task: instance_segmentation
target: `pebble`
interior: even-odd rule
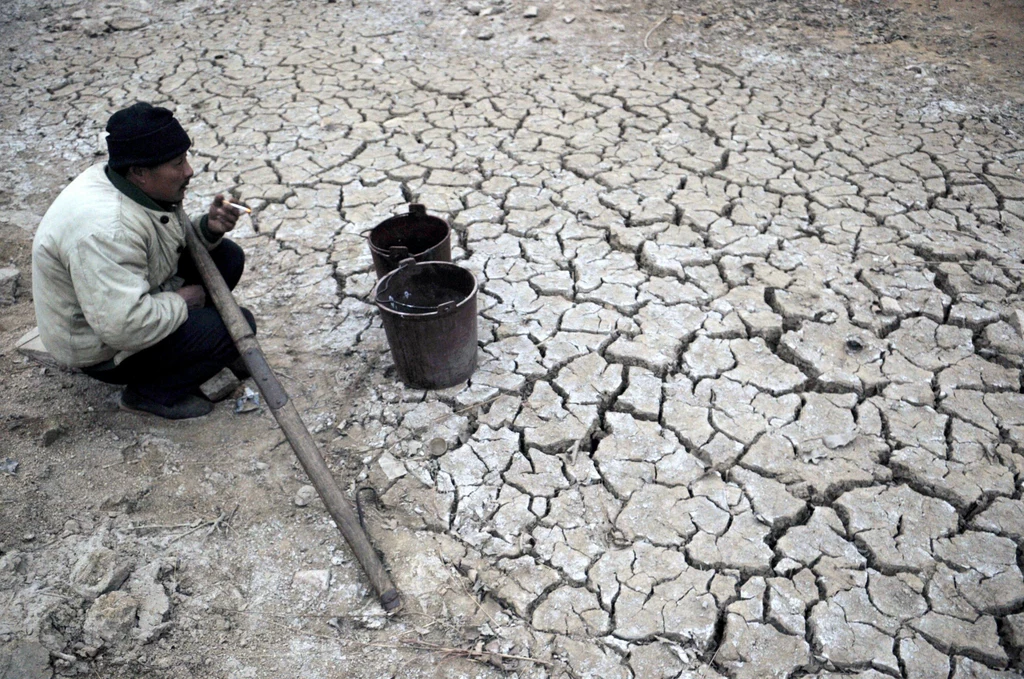
[[[477,34],[477,39],[483,41],[487,41],[492,39],[495,35],[494,31],[489,29],[485,29]]]
[[[113,645],[126,641],[130,632],[135,626],[138,603],[132,596],[125,592],[119,591],[114,591],[98,597],[88,611],[83,628],[83,632],[86,638],[100,645],[104,644]]]
[[[20,272],[17,268],[9,267],[0,268],[0,306],[8,306],[12,305],[16,302],[18,286],[20,279]]]
[[[294,505],[298,507],[307,507],[318,495],[316,489],[311,485],[304,485],[298,489],[293,500]]]
[[[331,579],[331,571],[327,569],[310,569],[296,572],[293,577],[292,582],[293,587],[298,587],[307,589],[319,593],[325,593],[329,590]]]
[[[523,18],[536,18],[539,13],[537,6],[531,5],[526,8],[523,14]]]
[[[44,431],[41,437],[41,445],[44,447],[48,447],[52,445],[63,435],[64,431],[63,427],[58,423],[54,421],[47,421]]]

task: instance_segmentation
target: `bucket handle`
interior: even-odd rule
[[[433,312],[440,316],[445,315],[455,310],[459,303],[449,300],[442,303],[436,306],[424,306],[407,304],[395,299],[382,299],[382,297],[387,291],[391,281],[391,276],[389,275],[381,279],[376,288],[374,294],[374,303],[388,305],[395,307],[403,307],[409,312],[418,313]],[[411,257],[407,257],[399,262],[399,269],[417,264],[416,260]],[[383,283],[383,288],[379,285]],[[401,311],[396,308],[395,311]]]
[[[410,255],[408,247],[399,245],[389,247],[387,255],[388,260],[395,261],[404,262],[407,260],[411,260],[416,261]]]
[[[420,217],[426,216],[426,209],[423,204],[415,203],[410,203],[408,206],[408,215],[414,215]],[[368,236],[376,227],[369,227],[359,232],[359,237],[367,238]]]
[[[378,283],[374,292],[374,301],[378,304],[384,304],[384,303],[406,307],[411,310],[426,310],[433,311],[435,307],[423,307],[405,304],[397,300],[391,299],[382,299],[382,295],[386,293],[391,283],[392,276],[389,275],[382,278]],[[416,264],[416,260],[411,257],[406,257],[400,261],[398,267],[399,269]],[[383,287],[380,286],[383,282]]]

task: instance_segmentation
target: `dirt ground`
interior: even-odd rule
[[[117,410],[117,390],[76,373],[30,361],[14,351],[14,342],[33,326],[30,249],[36,222],[65,183],[97,157],[17,124],[24,96],[39,97],[79,83],[74,73],[29,92],[17,71],[35,58],[31,50],[99,40],[86,25],[105,9],[73,3],[4,3],[0,28],[0,118],[5,118],[0,154],[0,265],[21,272],[16,302],[0,308],[0,606],[7,624],[18,618],[37,629],[49,656],[0,677],[326,677],[559,676],[559,668],[519,663],[486,630],[511,623],[499,605],[481,593],[456,541],[441,532],[432,534],[435,561],[412,559],[424,539],[400,508],[381,508],[365,493],[368,530],[403,591],[415,592],[402,616],[388,620],[376,604],[368,583],[318,499],[301,500],[306,478],[266,407],[238,413],[233,406],[253,383],[243,384],[209,416],[197,422],[167,422]],[[914,87],[943,99],[967,103],[1011,133],[1024,133],[1024,0],[958,1],[684,0],[538,3],[537,23],[514,22],[524,8],[515,3],[495,30],[503,40],[528,46],[533,59],[592,60],[622,52],[653,61],[668,53],[694,55],[725,64],[766,54],[817,54],[838,79],[877,79],[879,89]],[[332,325],[335,311],[294,303],[296,290],[274,284],[274,271],[328,266],[302,250],[260,249],[260,235],[249,224],[239,230],[251,258],[238,297],[258,315],[261,343],[345,492],[374,483],[377,456],[395,446],[418,442],[421,433],[363,423],[394,422],[404,401],[423,397],[397,385],[385,343],[374,353],[347,351],[344,336],[319,345],[302,330]],[[435,50],[479,49],[485,20],[462,3],[436,2],[393,9],[395,27],[414,25]],[[86,586],[103,578],[122,579],[140,607],[132,620],[144,637],[107,643],[88,635]],[[189,7],[201,19],[244,10],[224,1]],[[0,626],[0,639],[13,654],[20,631]],[[175,17],[176,3],[150,0],[156,14]],[[373,14],[375,3],[356,1],[351,11]],[[301,3],[282,5],[281,12],[302,11]],[[71,592],[56,581],[71,577]],[[87,104],[99,113],[107,102]]]

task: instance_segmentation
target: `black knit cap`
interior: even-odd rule
[[[186,152],[191,147],[191,141],[185,131],[170,110],[143,102],[139,102],[129,107],[115,112],[110,118],[106,126],[110,168],[121,173],[131,166],[152,167],[168,161]]]

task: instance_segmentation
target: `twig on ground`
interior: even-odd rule
[[[222,513],[215,519],[213,521],[207,534],[207,536],[211,535],[218,530],[222,528],[225,532],[232,528],[231,523],[239,508],[239,504],[237,502],[234,508],[229,514]]]
[[[190,530],[180,534],[171,539],[167,544],[169,545],[174,542],[207,527],[208,531],[204,539],[220,529],[229,530],[231,527],[230,523],[240,507],[237,503],[233,510],[229,513],[223,511],[214,519],[186,525],[190,526]]]
[[[461,657],[480,662],[495,664],[495,660],[502,661],[519,661],[533,663],[549,667],[553,666],[553,662],[531,657],[498,652],[463,648],[446,647],[419,639],[401,639],[401,645],[369,643],[363,646],[396,650],[405,647],[452,656]],[[274,627],[297,634],[332,641],[339,641],[338,636],[326,635],[279,623],[271,619],[264,619],[264,621]]]
[[[649,49],[648,40],[653,33],[663,24],[670,19],[671,15],[666,15],[656,24],[648,31],[644,38],[643,45],[645,49]]]
[[[456,414],[460,414],[466,412],[475,408],[481,407],[495,401],[503,395],[505,394],[500,393],[492,397],[457,410],[453,411],[455,415]]]
[[[701,672],[701,676],[705,676],[705,670],[710,667],[713,667],[713,664],[717,656],[719,651],[721,648],[721,643],[716,649],[710,660],[708,662],[705,668],[702,668]]]
[[[473,590],[467,588],[466,583],[463,579],[456,578],[453,574],[449,573],[449,580],[455,584],[463,593],[467,597],[472,600],[476,607],[477,611],[483,613],[494,626],[498,628],[498,624],[484,607],[482,601],[478,599]]]
[[[136,526],[132,526],[129,530],[137,531],[148,530],[175,530],[185,528],[195,528],[201,525],[202,521],[200,520],[196,520],[188,523],[166,525],[158,524],[152,524]]]
[[[553,666],[553,662],[531,657],[488,651],[471,649],[446,647],[421,640],[411,639],[413,640],[403,640],[403,644],[421,650],[443,653],[449,655],[466,658],[483,662],[489,662],[493,659],[522,661],[529,662],[549,667]]]

